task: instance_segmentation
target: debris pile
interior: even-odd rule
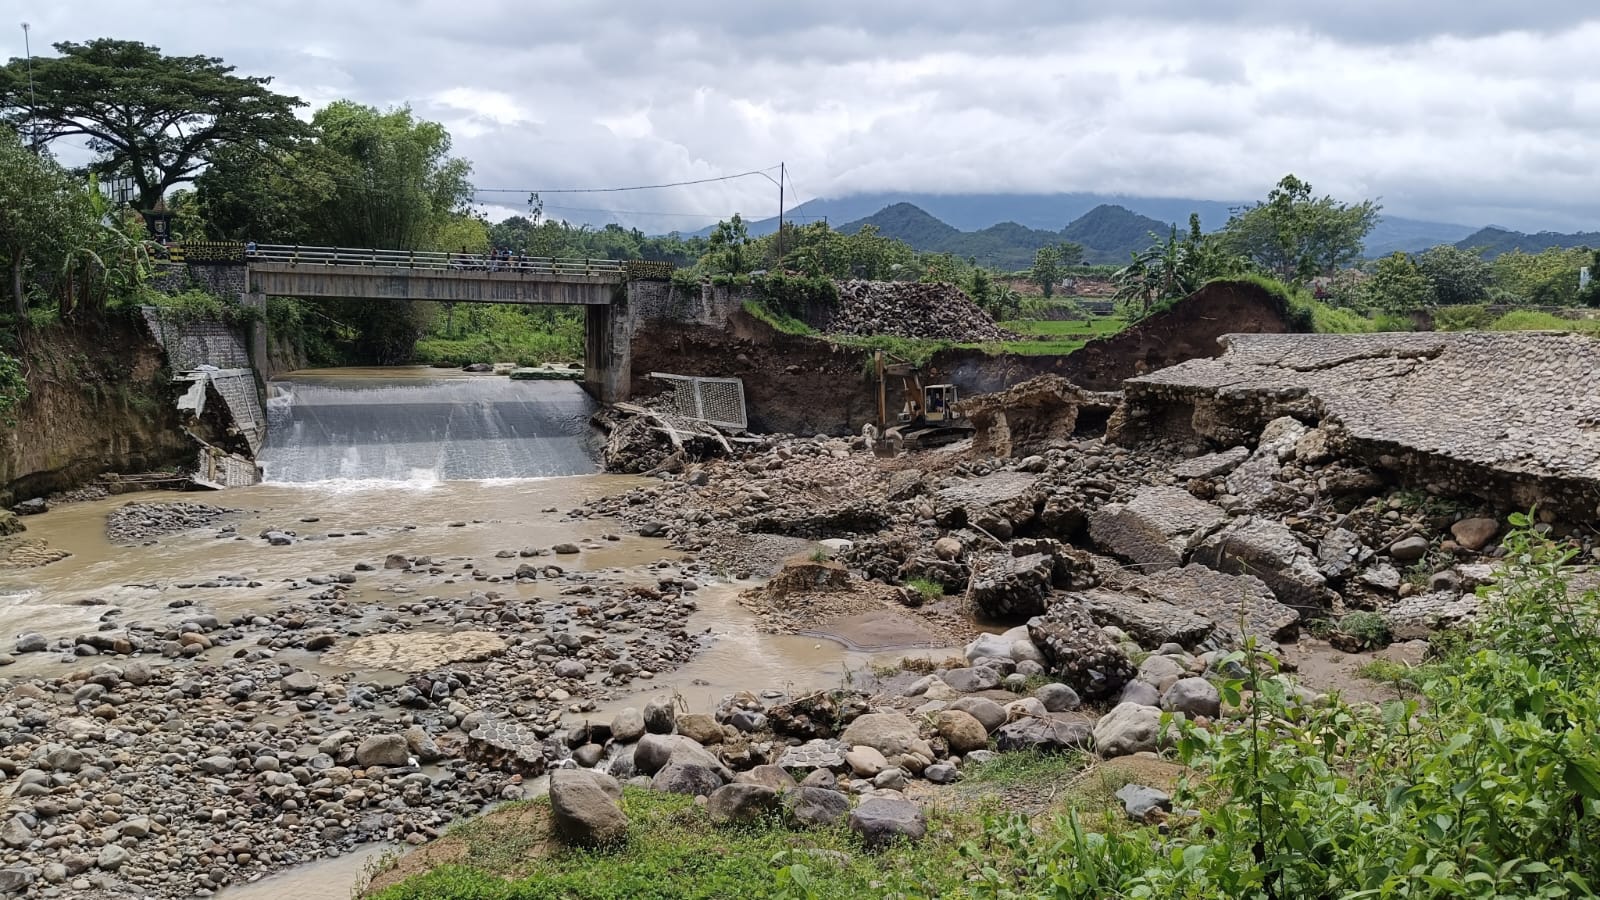
[[[819,329],[825,333],[870,336],[882,335],[967,342],[1015,340],[1017,336],[1001,328],[960,289],[947,283],[891,282],[852,280],[839,283],[839,301],[828,321],[820,324]]]

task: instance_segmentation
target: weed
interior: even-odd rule
[[[1361,649],[1377,649],[1388,645],[1391,641],[1390,628],[1381,615],[1371,612],[1359,611],[1346,614],[1339,620],[1338,630],[1356,640]]]
[[[944,586],[927,578],[915,578],[906,582],[906,586],[920,594],[925,602],[929,602],[937,600],[944,596]]]

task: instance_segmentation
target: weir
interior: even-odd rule
[[[376,481],[416,483],[589,474],[599,471],[589,419],[596,404],[576,383],[563,381],[512,381],[501,377],[448,374],[429,369],[305,372],[269,385],[267,441],[259,459],[267,483],[355,482]]]

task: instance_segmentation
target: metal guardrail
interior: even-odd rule
[[[246,250],[245,261],[314,266],[350,266],[368,268],[419,269],[445,271],[477,271],[532,275],[605,276],[626,274],[625,262],[608,259],[589,259],[494,255],[432,251],[405,251],[262,244]]]

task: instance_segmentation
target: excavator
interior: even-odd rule
[[[947,445],[971,436],[975,428],[958,407],[958,388],[953,384],[923,384],[920,369],[913,364],[904,362],[886,362],[883,351],[876,351],[874,361],[878,384],[878,422],[874,451],[881,453],[891,453],[896,444],[905,449],[922,449]],[[889,418],[889,381],[898,380],[901,406],[893,422]]]

